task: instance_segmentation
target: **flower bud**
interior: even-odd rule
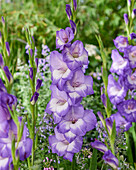
[[[131,40],[134,39],[136,39],[136,34],[135,33],[131,33],[130,36]]]
[[[106,119],[106,125],[108,130],[111,136],[113,123],[111,117],[110,117]]]
[[[128,0],[128,6],[131,6],[131,0]]]
[[[106,99],[107,101],[106,96],[104,92],[104,89],[105,88],[101,87],[101,99],[105,107],[106,107]]]
[[[3,58],[1,53],[0,56],[0,67],[3,68],[4,67],[4,63]]]
[[[70,19],[72,15],[71,8],[69,4],[66,4],[66,14],[67,12],[68,19]]]
[[[105,152],[103,156],[103,160],[108,164],[114,169],[117,169],[119,164],[118,159],[114,156],[110,150],[109,150]]]
[[[104,153],[104,152],[108,151],[108,149],[105,144],[104,144],[98,140],[94,141],[96,142],[91,142],[91,146],[96,149]]]
[[[35,45],[35,40],[33,35],[32,38],[33,42]]]
[[[4,66],[3,69],[10,84],[13,82],[13,78],[9,70],[8,66]]]
[[[124,16],[124,20],[126,25],[128,25],[129,19],[128,20],[128,16],[125,12]]]
[[[136,16],[136,9],[133,9],[132,14],[132,15],[133,20]]]
[[[70,20],[70,24],[74,34],[76,34],[76,23],[75,25],[74,21]]]
[[[37,80],[36,87],[36,91],[40,91],[39,90],[42,84],[42,80],[38,79]]]
[[[7,42],[5,43],[8,56],[10,56],[10,50],[9,43]]]
[[[74,9],[76,12],[77,6],[77,0],[73,0]]]
[[[2,24],[5,25],[5,21],[3,16],[1,17],[2,21]]]
[[[39,62],[38,64],[38,58],[35,58],[35,62],[37,69],[38,67]]]
[[[31,66],[30,70],[29,75],[32,81],[33,77],[33,68]]]
[[[104,127],[105,127],[105,121],[103,116],[99,110],[97,113],[97,114],[101,121]]]
[[[30,101],[32,105],[36,105],[34,104],[36,103],[38,99],[39,93],[35,92]]]

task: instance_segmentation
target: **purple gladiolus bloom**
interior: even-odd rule
[[[13,105],[15,107],[16,107],[17,101],[16,97],[12,95],[5,92],[1,92],[0,90],[0,119],[1,117],[0,122],[1,123],[10,119],[11,117],[10,113],[8,109],[8,105],[10,109],[12,110]]]
[[[120,52],[124,52],[124,51],[128,45],[128,38],[123,36],[118,36],[118,38],[117,36],[115,40],[112,41],[114,41],[114,45],[115,45],[117,49],[119,49]]]
[[[0,56],[0,67],[3,68],[4,67],[4,63],[3,58],[1,53]]]
[[[129,68],[129,63],[128,59],[126,59],[122,58],[122,57],[118,52],[116,49],[114,50],[112,50],[112,54],[111,57],[113,61],[112,65],[110,69],[110,72],[115,73],[117,73],[119,75],[123,75],[125,70]]]
[[[17,146],[17,135],[18,135],[17,131],[17,127],[15,123],[14,123],[12,119],[8,121],[9,127],[8,137],[6,138],[0,138],[0,146],[1,144],[0,151],[0,155],[1,157],[6,159],[7,158],[12,157],[11,151],[12,135],[14,135],[15,139],[15,146]],[[19,158],[20,160],[24,160],[31,154],[32,144],[32,140],[30,138],[26,138],[27,133],[27,129],[25,125],[24,126],[23,135],[20,142],[19,143],[18,147],[17,148],[17,153],[19,153]],[[19,121],[21,125],[22,118],[19,118]]]
[[[125,117],[128,122],[136,122],[136,100],[132,99],[131,99],[124,101],[117,105],[117,108],[119,112],[122,116],[126,116]]]
[[[125,84],[128,88],[132,90],[136,88],[136,70],[134,73],[130,70],[128,70],[128,75],[126,75],[125,80]]]
[[[110,150],[109,150],[105,152],[103,156],[103,160],[109,165],[110,165],[112,168],[117,169],[119,164],[118,159],[114,156]]]
[[[59,133],[57,129],[57,127],[55,127],[55,135],[53,136],[49,136],[49,143],[52,149],[53,154],[54,153],[56,153],[60,156],[63,156],[63,158],[71,161],[72,162],[73,157],[74,153],[76,153],[80,151],[82,147],[83,140],[81,136],[80,138],[79,136],[74,139],[71,143],[68,142],[64,136],[63,133]]]
[[[69,93],[73,93],[75,92],[81,96],[82,97],[86,97],[86,96],[94,93],[93,90],[93,80],[91,76],[84,76],[83,71],[81,70],[79,70],[75,72],[73,78],[69,81],[67,81],[64,87],[65,91]],[[72,98],[71,95],[70,97]]]
[[[132,32],[130,35],[131,40],[134,39],[136,39],[136,34]]]
[[[10,84],[11,83],[13,82],[13,78],[9,70],[8,66],[4,66],[3,69]]]
[[[123,100],[126,95],[127,91],[126,87],[123,85],[121,78],[119,78],[118,82],[115,81],[112,75],[109,75],[108,78],[108,85],[107,89],[108,95],[112,104],[116,104],[115,105],[123,101]]]
[[[76,25],[74,21],[70,20],[70,24],[74,34],[76,34],[77,29],[76,31]]]
[[[104,144],[98,140],[97,140],[93,142],[91,142],[91,146],[96,149],[104,153],[107,151],[108,151],[108,149],[105,144]]]
[[[126,25],[128,25],[129,19],[128,20],[128,16],[125,12],[124,16],[124,20]]]
[[[131,46],[133,45],[129,46],[128,46],[126,50],[124,52],[124,57],[129,59],[131,68],[135,68],[136,66],[136,46]]]
[[[123,129],[123,132],[130,130],[128,129],[133,125],[131,124],[133,123],[129,122],[122,117],[119,113],[118,111],[116,114],[112,114],[110,117],[112,121],[112,123],[115,119],[116,127],[116,132],[118,133],[122,131]]]
[[[76,12],[77,6],[77,0],[73,0],[74,9]]]
[[[38,79],[37,78],[36,87],[36,91],[40,91],[39,90],[42,84],[42,80]]]
[[[9,44],[10,43],[6,42],[5,41],[6,49],[8,56],[10,56],[10,49]]]
[[[129,128],[133,125],[131,124],[133,123],[129,122],[123,118],[120,114],[120,113],[117,112],[116,114],[112,114],[110,117],[105,119],[106,123],[106,126],[110,134],[112,133],[112,129],[114,120],[115,120],[116,128],[116,130],[117,134],[121,132],[124,132],[129,130]]]
[[[55,85],[51,85],[50,90],[51,88],[52,93],[51,95],[51,99],[47,106],[46,111],[47,112],[50,114],[52,113],[56,113],[57,115],[61,117],[62,116],[67,115],[65,114],[69,111],[70,105],[69,107],[69,102],[70,100],[66,92],[62,91],[59,90]]]
[[[65,49],[63,53],[64,53],[64,61],[68,64],[66,65],[70,68],[68,69],[74,70],[78,69],[84,65],[87,65],[88,63],[88,53],[83,46],[83,43],[81,41],[77,40],[70,46],[70,47]]]
[[[72,15],[71,8],[69,4],[66,4],[66,13],[68,17],[68,19],[70,19]]]
[[[56,51],[52,51],[54,52],[51,52],[50,59],[50,67],[52,74],[52,81],[53,81],[52,83],[57,85],[60,90],[63,90],[63,87],[66,81],[71,79],[73,75],[73,72],[68,68],[66,64],[63,60],[63,55]]]
[[[67,141],[71,143],[77,136],[83,136],[87,133],[85,132],[92,130],[94,128],[95,128],[97,121],[95,116],[92,110],[84,110],[82,105],[78,105],[80,106],[72,106],[68,113],[64,116],[62,121],[58,124],[58,131],[61,133],[63,133]]]
[[[61,30],[56,32],[56,47],[57,49],[60,48],[58,49],[63,50],[64,46],[69,46],[71,41],[74,39],[74,35],[72,29],[69,27],[68,27],[64,30],[65,29],[61,29]]]
[[[3,170],[9,170],[9,164],[11,164],[12,160],[12,159],[13,158],[9,157],[4,158],[0,156],[0,169]]]
[[[35,105],[36,101],[37,102],[39,95],[38,91],[37,93],[36,91],[30,100],[31,104],[34,105]]]

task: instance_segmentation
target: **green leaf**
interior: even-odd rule
[[[93,148],[93,154],[91,159],[90,160],[90,166],[89,170],[97,170],[97,149]]]

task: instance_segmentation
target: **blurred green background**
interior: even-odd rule
[[[16,44],[15,47],[17,50],[24,45],[25,37],[24,33],[25,25],[29,27],[36,40],[36,46],[39,48],[43,42],[47,44],[51,50],[55,50],[55,38],[56,30],[69,26],[69,22],[66,14],[65,9],[66,4],[71,4],[71,0],[0,0],[0,15],[5,17],[8,22],[8,38],[13,41],[11,42]],[[94,34],[100,34],[106,48],[110,48],[113,47],[113,39],[120,33],[124,33],[124,27],[123,15],[127,10],[126,0],[122,1],[122,0],[80,0],[78,8],[77,16],[78,30],[77,39],[80,39],[84,43],[97,45],[97,41]]]

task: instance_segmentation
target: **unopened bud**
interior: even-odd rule
[[[33,80],[33,68],[31,66],[29,73],[29,77],[30,75],[31,80]]]
[[[129,19],[128,20],[128,16],[125,12],[124,16],[124,20],[126,25],[128,25]]]
[[[3,70],[4,64],[3,58],[1,53],[0,56],[0,66]]]
[[[76,34],[76,23],[75,25],[74,21],[70,20],[70,24],[74,34]]]
[[[136,16],[136,9],[133,9],[132,14],[132,15],[133,20]]]
[[[32,105],[35,105],[36,101],[37,102],[39,95],[39,93],[35,92],[30,101]]]
[[[42,84],[42,80],[38,79],[37,80],[36,87],[36,91],[40,91],[39,90]]]
[[[6,50],[9,57],[10,55],[10,50],[9,43],[7,42],[5,44],[6,46]]]
[[[72,15],[71,8],[69,4],[66,4],[66,13],[68,17],[68,19],[70,19]]]
[[[13,78],[9,70],[8,66],[4,66],[3,69],[10,84],[13,82]]]
[[[38,58],[35,58],[35,62],[37,69],[38,67],[39,62],[38,64]]]
[[[77,6],[77,0],[73,0],[74,9],[76,12]]]
[[[1,17],[2,21],[2,23],[5,27],[5,21],[3,16]]]
[[[131,0],[128,0],[128,6],[131,6]]]
[[[135,33],[131,33],[130,36],[131,40],[134,39],[136,39],[136,34]]]

